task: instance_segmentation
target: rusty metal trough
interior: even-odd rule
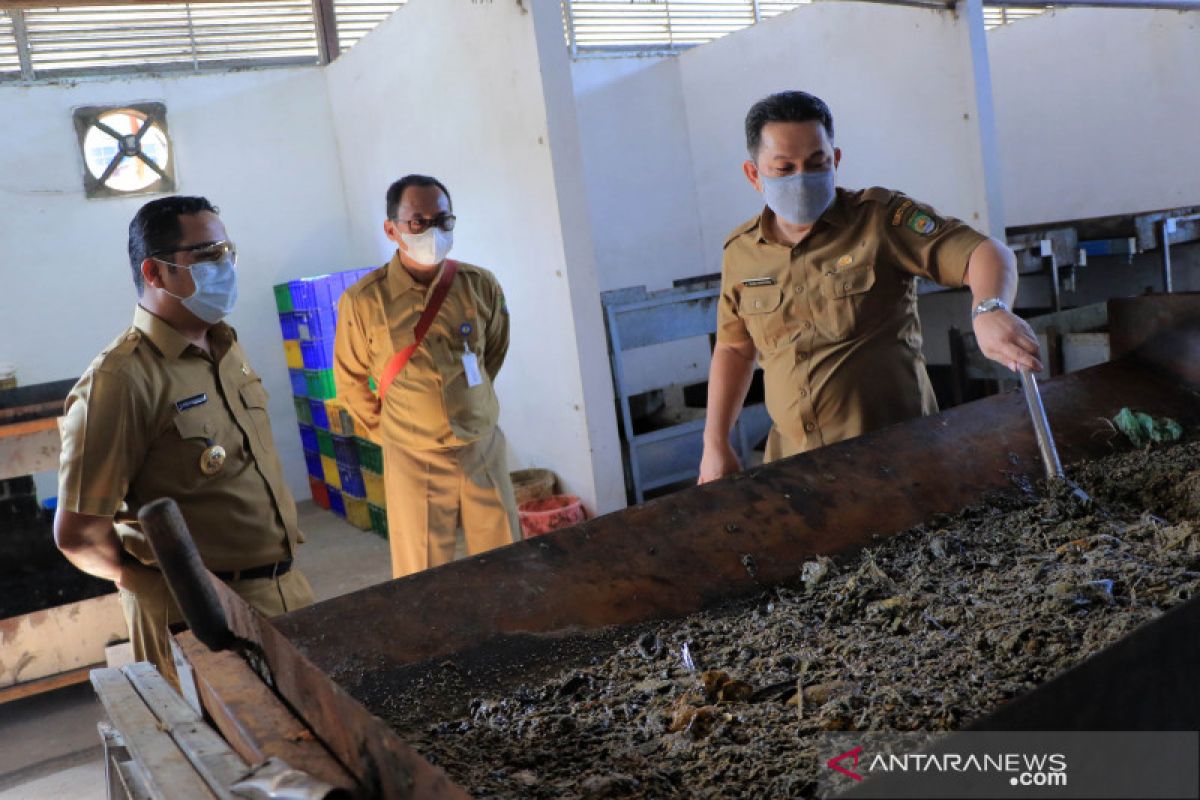
[[[850,550],[977,502],[990,492],[1014,490],[1015,480],[1038,478],[1042,467],[1022,396],[1010,392],[592,520],[576,527],[334,599],[267,622],[222,586],[220,594],[235,633],[260,644],[273,674],[274,695],[231,653],[212,654],[187,633],[178,638],[208,709],[245,758],[288,747],[295,764],[367,797],[463,797],[467,794],[421,757],[329,677],[332,673],[358,681],[433,659],[450,660],[526,634],[560,634],[682,616],[795,577],[806,559]],[[1192,601],[975,725],[981,729],[1194,729],[1200,726],[1200,686],[1186,678],[1200,665],[1200,599]],[[1172,295],[1111,301],[1110,314],[1114,362],[1046,382],[1042,394],[1065,465],[1106,454],[1088,419],[1111,416],[1123,405],[1174,417],[1189,427],[1200,422],[1200,295]],[[295,715],[286,734],[266,717]]]

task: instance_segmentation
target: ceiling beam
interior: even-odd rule
[[[189,2],[194,3],[210,3],[215,4],[235,2],[239,0],[0,0],[0,10],[18,10],[118,5],[131,7],[157,5],[182,5]],[[262,0],[269,3],[274,0]]]

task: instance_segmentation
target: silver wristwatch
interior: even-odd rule
[[[984,300],[974,307],[971,316],[972,320],[982,314],[997,310],[1010,311],[1009,306],[1000,297],[993,297]]]

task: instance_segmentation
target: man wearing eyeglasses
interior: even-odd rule
[[[390,261],[349,288],[340,300],[334,359],[337,393],[356,423],[383,447],[389,535],[394,578],[452,561],[460,525],[469,555],[514,542],[519,530],[503,435],[498,427],[499,405],[493,386],[510,344],[508,311],[497,279],[485,269],[448,259],[455,223],[450,195],[443,184],[430,176],[409,175],[393,183],[387,193],[384,232],[397,249]]]
[[[166,678],[178,684],[169,647],[169,629],[183,622],[136,518],[140,506],[159,497],[171,497],[177,502],[205,565],[260,612],[272,616],[312,603],[310,584],[291,561],[300,536],[294,500],[284,482],[267,414],[267,394],[225,318],[237,300],[236,252],[213,205],[201,197],[167,197],[143,205],[130,224],[128,246],[134,282],[139,298],[132,325],[95,359],[65,401],[55,537],[60,550],[81,570],[117,583],[136,658],[152,661]]]

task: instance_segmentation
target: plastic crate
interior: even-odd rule
[[[357,448],[353,437],[349,437],[333,435],[333,445],[335,453],[335,457],[339,464],[357,469],[360,467]]]
[[[325,402],[327,414],[329,421],[329,429],[334,433],[343,436],[355,436],[354,424],[348,413],[340,401],[335,398]]]
[[[334,459],[323,455],[319,455],[325,482],[331,486],[340,490],[342,487],[340,480],[338,467]]]
[[[289,284],[285,283],[273,286],[275,302],[277,309],[281,314],[286,313],[290,313],[294,308]]]
[[[365,498],[366,492],[361,471],[357,466],[350,466],[338,463],[337,467],[339,478],[339,483],[343,491],[354,496]]]
[[[309,480],[311,496],[315,504],[324,509],[330,509],[330,502],[327,484],[322,481],[310,476]]]
[[[299,339],[298,324],[298,318],[292,311],[279,313],[280,326],[283,339],[286,341]]]
[[[388,537],[387,515],[385,509],[368,502],[368,508],[372,525],[372,530],[384,538]]]
[[[307,397],[307,378],[305,372],[301,369],[289,369],[289,378],[291,383],[293,395],[297,397]]]
[[[297,312],[298,321],[297,330],[299,339],[305,341],[334,338],[336,331],[336,311],[331,308],[315,308]]]
[[[319,480],[325,481],[324,466],[319,452],[306,450],[305,449],[304,453],[308,475]]]
[[[354,496],[353,492],[343,492],[343,498],[347,521],[356,527],[368,531],[372,529],[372,523],[367,500],[358,496]]]
[[[336,396],[336,389],[332,369],[305,369],[304,373],[306,378],[307,396],[311,398],[318,398],[322,400],[331,399]],[[314,406],[314,420],[317,413]],[[329,421],[326,419],[326,427]]]
[[[344,503],[343,497],[339,489],[331,485],[327,489],[330,505],[330,510],[339,516],[346,517],[346,509]]]
[[[316,308],[315,297],[311,283],[306,279],[292,280],[288,283],[292,304],[292,310],[298,312],[303,312]]]
[[[302,445],[304,450],[309,451],[314,451],[319,452],[319,444],[315,430],[310,425],[300,424],[299,427]]]
[[[329,430],[329,423],[324,400],[317,398],[307,398],[306,401],[309,407],[309,413],[314,427],[320,430]]]
[[[368,501],[373,504],[382,508],[386,506],[386,486],[382,475],[363,469],[361,472],[365,489],[365,495]]]
[[[333,364],[334,338],[301,341],[296,343],[302,357],[302,366],[306,369],[332,370]]]
[[[290,369],[301,369],[305,366],[300,342],[295,340],[285,340],[283,344],[284,346],[286,366]]]
[[[337,455],[334,445],[333,435],[328,431],[317,429],[316,434],[319,444],[317,449],[320,454],[336,461]]]
[[[355,442],[358,453],[360,467],[383,475],[383,454],[380,446],[361,437],[355,437]]]
[[[308,399],[304,397],[294,397],[293,399],[297,420],[300,424],[312,426],[313,422],[311,408]]]

